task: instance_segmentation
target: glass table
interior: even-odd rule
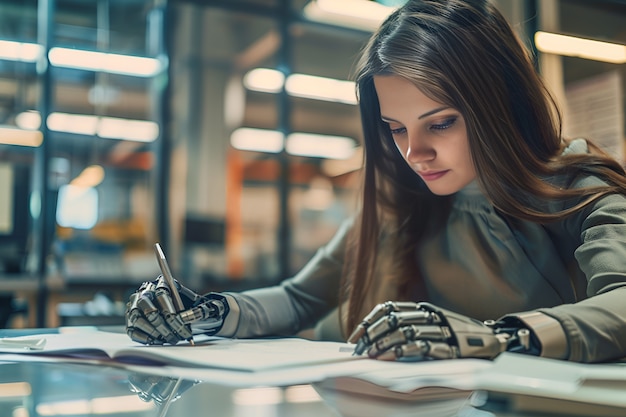
[[[416,416],[439,417],[491,417],[554,416],[559,414],[520,413],[513,412],[507,400],[489,397],[479,392],[470,395],[431,401],[407,401],[378,398],[335,390],[332,385],[315,383],[286,386],[257,386],[242,388],[214,381],[204,381],[140,372],[114,364],[66,362],[49,359],[32,359],[25,355],[0,355],[0,417],[89,416],[141,417],[249,417],[393,417]],[[587,415],[583,406],[578,416],[624,416],[624,409],[591,410]],[[17,336],[37,333],[56,332],[55,328],[38,330],[0,330],[0,337]],[[573,416],[570,411],[561,415]]]

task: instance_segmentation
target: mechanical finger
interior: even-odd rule
[[[379,339],[383,337],[388,333],[394,330],[407,325],[430,324],[437,324],[441,323],[441,318],[438,314],[428,311],[417,310],[413,311],[392,312],[388,315],[380,318],[368,328],[364,330],[362,337],[357,342],[355,349],[355,354],[360,355]]]
[[[412,343],[420,340],[435,341],[447,341],[451,336],[449,328],[437,326],[419,326],[413,325],[411,326],[404,326],[389,333],[383,337],[375,341],[368,349],[368,355],[371,357],[377,357],[386,351],[401,345]]]
[[[126,322],[126,331],[130,338],[134,341],[145,344],[162,344],[165,339],[162,339],[160,334],[144,317],[138,305],[139,300],[147,287],[148,287],[148,283],[144,283],[141,288],[130,296],[125,314]]]
[[[164,339],[162,339],[160,334],[141,314],[137,309],[131,311],[127,317],[126,331],[129,337],[134,341],[139,343],[152,345],[164,343]]]
[[[147,345],[161,345],[165,343],[161,339],[153,337],[144,332],[140,329],[136,328],[127,328],[127,334],[133,341]]]
[[[165,313],[163,315],[170,329],[182,339],[188,339],[193,336],[190,325],[183,322],[181,315],[177,314]]]
[[[401,345],[398,345],[376,356],[377,359],[382,360],[394,361],[395,360],[415,360],[438,359],[451,359],[459,357],[458,349],[445,343],[439,342],[433,342],[426,340],[418,340],[416,341]]]
[[[168,285],[163,276],[158,276],[156,283],[156,287],[154,292],[156,301],[158,305],[160,313],[161,313],[170,329],[182,339],[188,339],[192,337],[192,333],[191,328],[188,324],[184,323],[180,316],[178,315],[171,296],[171,290]]]
[[[156,301],[160,309],[160,311],[172,314],[175,314],[176,312],[171,295],[171,291],[167,283],[163,277],[159,276],[157,279],[156,284],[154,291]]]
[[[384,316],[388,315],[394,312],[408,311],[417,310],[417,303],[411,302],[400,302],[386,301],[388,302],[381,303],[375,306],[372,310],[356,328],[348,339],[348,343],[356,343],[364,334],[367,328]]]
[[[154,303],[150,293],[146,293],[138,299],[137,305],[142,314],[160,335],[164,339],[170,344],[174,344],[183,339],[178,337],[167,324]]]

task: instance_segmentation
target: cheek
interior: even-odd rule
[[[466,146],[464,151],[463,160],[467,170],[475,176],[476,174],[471,153],[469,146]]]

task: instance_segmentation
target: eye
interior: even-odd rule
[[[430,128],[434,130],[444,130],[452,126],[456,122],[457,118],[457,116],[453,116],[446,119],[441,123],[431,125]]]
[[[398,128],[390,128],[390,133],[393,135],[397,135],[402,134],[406,132],[406,128],[402,127]]]

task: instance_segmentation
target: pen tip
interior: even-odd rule
[[[362,339],[359,339],[359,340],[356,345],[354,351],[354,355],[360,355],[366,350],[367,346]]]

